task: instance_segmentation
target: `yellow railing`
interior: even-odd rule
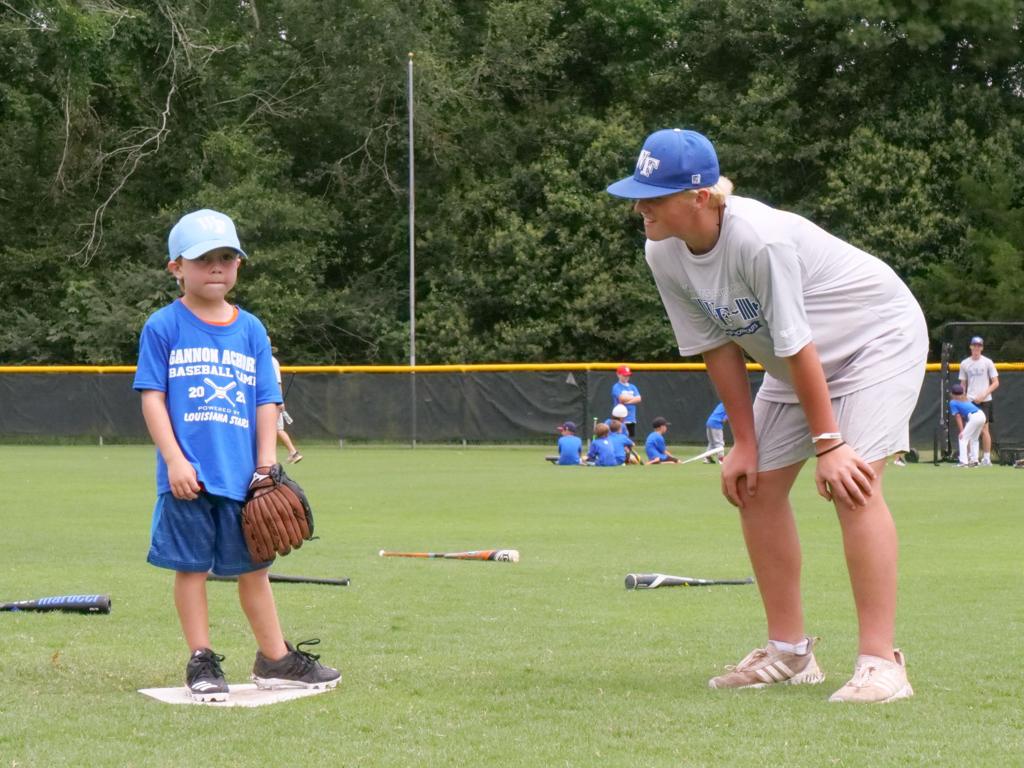
[[[284,373],[411,373],[546,371],[613,370],[623,363],[597,362],[577,362],[573,363],[500,363],[474,364],[420,365],[349,365],[327,366],[281,365]],[[23,365],[19,366],[0,366],[0,374],[84,374],[135,373],[136,367],[132,365],[53,365],[49,366]],[[633,371],[704,371],[707,367],[702,363],[627,363]],[[1024,371],[1024,362],[995,363],[996,369],[1000,371]],[[762,365],[747,363],[748,371],[763,371]],[[941,366],[937,363],[928,363],[927,371],[939,371]],[[949,370],[959,370],[959,363],[950,363]]]

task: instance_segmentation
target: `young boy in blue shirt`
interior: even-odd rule
[[[618,419],[611,419],[609,425],[609,437],[614,448],[616,463],[621,465],[627,463],[637,463],[632,457],[636,454],[631,450],[635,444],[626,432],[623,423]]]
[[[950,387],[951,398],[949,404],[950,413],[954,416],[958,429],[959,457],[959,467],[975,467],[979,465],[978,457],[979,441],[982,430],[986,423],[986,415],[980,407],[968,399],[964,387],[960,384],[955,384]]]
[[[558,456],[546,456],[547,460],[557,465],[564,466],[581,465],[582,441],[576,434],[577,429],[576,424],[569,420],[558,426],[560,436],[558,440]]]
[[[725,445],[724,438],[724,425],[728,418],[724,404],[720,401],[713,410],[706,421],[707,450],[724,449]],[[703,461],[710,464],[716,463],[714,456],[707,456]]]
[[[587,463],[592,466],[609,467],[619,465],[616,461],[614,446],[609,438],[610,430],[608,424],[598,423],[595,428],[594,436],[587,454]]]
[[[265,474],[276,461],[276,420],[282,396],[275,377],[267,331],[257,318],[225,300],[236,283],[241,260],[246,258],[230,217],[206,208],[183,216],[170,232],[168,271],[176,278],[183,296],[150,316],[142,330],[134,388],[140,392],[144,419],[157,450],[157,499],[153,515],[148,563],[175,571],[174,600],[190,656],[186,669],[186,687],[191,698],[201,701],[226,701],[230,692],[219,663],[225,658],[211,650],[206,584],[208,573],[237,576],[239,599],[258,646],[252,677],[259,687],[333,688],[341,673],[318,662],[314,654],[296,648],[283,637],[268,576],[269,562],[252,562],[241,529],[241,511],[250,482],[258,467]]]
[[[648,459],[648,464],[678,463],[679,459],[668,452],[664,435],[667,431],[669,423],[664,417],[656,417],[652,423],[652,430],[645,441],[645,449]]]

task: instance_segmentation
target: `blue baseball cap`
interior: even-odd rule
[[[572,432],[576,433],[577,427],[575,423],[571,421],[566,421],[558,426],[558,429]]]
[[[607,192],[615,196],[632,199],[660,197],[680,191],[714,186],[720,176],[719,163],[714,147],[705,136],[695,131],[680,129],[662,129],[648,136],[639,155],[633,175],[616,182],[607,187]]]
[[[979,336],[973,336],[970,341],[970,345],[984,345],[983,338]]]
[[[175,225],[169,234],[168,245],[169,260],[174,260],[180,257],[189,260],[193,260],[213,250],[221,248],[229,248],[235,251],[243,258],[247,258],[247,254],[241,249],[234,224],[231,218],[220,212],[209,209],[202,209],[184,215]]]

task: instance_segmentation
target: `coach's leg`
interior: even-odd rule
[[[793,643],[799,642],[805,635],[800,586],[801,564],[801,552],[797,529],[789,499],[790,490],[804,462],[799,462],[791,466],[759,473],[756,495],[748,498],[740,516],[744,538],[766,614],[769,639]]]
[[[845,555],[859,622],[859,654],[875,656],[893,661],[897,584],[898,542],[896,528],[882,490],[882,478],[885,466],[885,459],[871,463],[876,475],[873,485],[873,492],[863,507],[847,506],[836,501],[836,508],[842,530]]]

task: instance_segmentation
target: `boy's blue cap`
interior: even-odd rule
[[[171,230],[168,240],[169,261],[180,257],[189,260],[196,259],[208,252],[220,248],[229,248],[235,251],[243,258],[247,258],[247,254],[241,249],[234,224],[231,218],[224,214],[210,209],[202,209],[187,214],[180,219]]]
[[[646,140],[640,153],[633,175],[607,186],[607,192],[618,197],[637,199],[659,197],[683,190],[703,188],[713,186],[720,177],[718,158],[710,141],[703,135],[692,130],[676,129],[664,129],[651,134]]]
[[[970,341],[970,345],[984,345],[983,338],[979,336],[973,336]]]
[[[576,432],[577,427],[575,423],[571,421],[566,421],[557,427],[561,430],[566,430],[572,432]]]
[[[956,395],[960,395],[964,394],[964,387],[960,384],[953,384],[950,388],[950,393]]]

